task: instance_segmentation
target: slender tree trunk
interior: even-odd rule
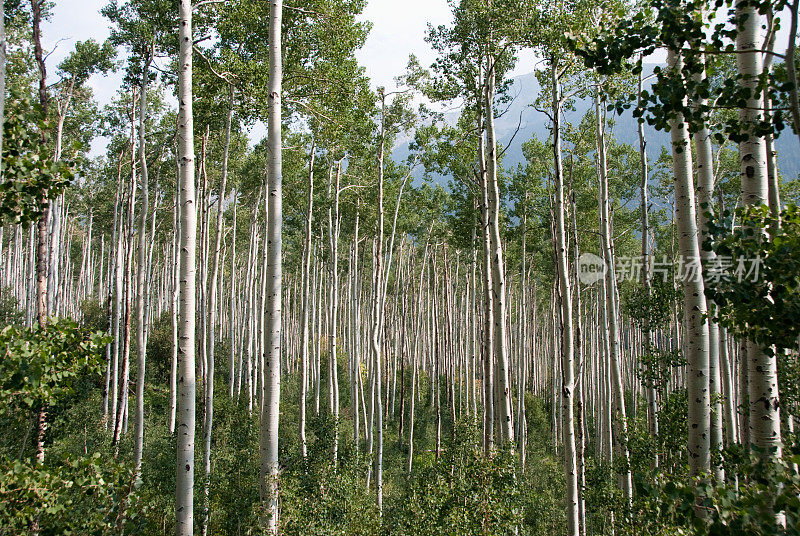
[[[713,264],[716,256],[713,252],[703,250],[702,244],[708,237],[706,212],[712,212],[714,181],[711,135],[705,119],[701,127],[693,136],[696,159],[696,172],[697,180],[696,191],[698,236],[700,253],[704,271]],[[707,325],[709,344],[709,382],[711,402],[710,413],[710,449],[718,458],[722,450],[722,425],[721,386],[719,350],[719,325],[709,319]],[[721,463],[713,463],[714,476],[718,482],[724,481],[724,472]],[[693,104],[696,110],[701,110],[707,106],[707,99],[699,98]],[[702,81],[706,75],[704,69],[694,76],[696,82]],[[707,305],[713,311],[713,303]],[[701,61],[705,62],[704,56]]]
[[[168,420],[168,428],[171,436],[175,433],[177,398],[178,349],[179,345],[179,301],[181,254],[181,225],[182,219],[180,215],[182,205],[178,195],[176,195],[174,209],[174,229],[172,283],[171,306],[172,333],[173,335],[172,356],[170,372],[170,400]]]
[[[237,344],[236,337],[237,306],[236,282],[237,278],[236,261],[237,203],[238,203],[236,187],[234,188],[232,197],[233,213],[233,222],[231,236],[231,270],[229,322],[230,353],[229,374],[229,396],[232,400],[235,395],[238,397],[237,381],[234,379],[238,378],[237,373],[241,376],[241,352],[236,351]],[[239,358],[239,365],[237,368],[237,355]]]
[[[709,351],[708,328],[704,317],[707,312],[703,281],[699,273],[690,273],[684,274],[683,282],[684,292],[684,321],[686,332],[684,350],[688,365],[687,383],[689,404],[688,413],[689,420],[688,443],[689,466],[693,475],[710,471],[710,441]],[[692,170],[691,148],[688,129],[681,113],[671,121],[671,134],[676,203],[675,207],[679,249],[684,265],[691,263],[697,267],[700,259]],[[668,67],[679,74],[682,67],[682,59],[674,52],[669,51]]]
[[[761,449],[761,456],[781,457],[780,403],[779,398],[776,355],[771,356],[755,343],[748,341],[747,346],[748,389],[749,399],[749,435],[751,446]],[[736,40],[738,73],[745,77],[741,83],[750,90],[750,97],[747,101],[747,107],[740,110],[740,119],[750,131],[752,122],[763,120],[763,94],[757,90],[758,78],[763,72],[762,54],[759,50],[761,19],[755,6],[741,0],[736,2],[736,13],[744,22]],[[747,206],[759,206],[765,204],[768,198],[767,157],[764,139],[748,132],[748,138],[740,144],[742,188],[742,203]],[[794,33],[789,40],[794,43]],[[793,63],[793,55],[787,63]]]
[[[480,134],[479,147],[479,160],[480,168],[479,175],[482,195],[481,204],[483,255],[483,271],[484,303],[483,310],[484,314],[483,355],[484,430],[483,439],[484,454],[488,456],[494,450],[494,375],[493,371],[494,353],[493,293],[491,271],[491,237],[489,223],[489,208],[487,176],[487,162],[485,154],[485,142],[482,134],[483,122],[479,117],[479,130]]]
[[[277,535],[278,531],[278,437],[281,363],[282,251],[282,135],[281,120],[282,74],[281,24],[283,0],[271,0],[270,7],[269,41],[270,45],[269,68],[268,124],[269,182],[267,195],[269,200],[268,231],[265,241],[269,246],[268,260],[266,268],[268,311],[264,352],[264,366],[260,437],[260,474],[262,507],[261,524],[268,534]]]
[[[612,393],[614,404],[614,412],[618,421],[618,427],[615,431],[616,447],[622,459],[620,479],[628,510],[632,507],[633,487],[628,443],[629,439],[622,372],[618,307],[615,273],[615,265],[608,185],[605,134],[605,119],[600,107],[600,88],[598,87],[595,101],[598,175],[600,186],[600,226],[602,247],[606,265],[605,277],[606,283],[606,320],[608,324],[608,343],[611,369]]]
[[[351,384],[351,398],[354,426],[353,434],[356,459],[359,460],[360,434],[359,390],[361,383],[361,366],[360,343],[361,332],[359,302],[359,274],[358,270],[359,260],[358,256],[359,228],[359,212],[360,204],[357,199],[355,216],[353,246],[353,261],[351,298],[353,342],[353,380]]]
[[[558,277],[558,300],[561,316],[560,332],[561,352],[561,405],[563,422],[562,426],[564,449],[564,466],[567,488],[567,535],[579,536],[579,505],[574,418],[574,392],[575,388],[574,369],[574,344],[572,300],[567,255],[564,184],[561,151],[561,132],[560,128],[561,106],[561,94],[557,71],[557,63],[551,59],[552,109],[552,133],[556,191],[555,196],[555,224],[556,258]]]
[[[136,339],[137,349],[136,413],[134,455],[134,462],[137,478],[141,478],[141,469],[144,432],[144,396],[146,361],[146,303],[145,294],[148,290],[146,285],[147,255],[148,246],[146,236],[149,206],[149,180],[147,162],[145,134],[147,111],[147,94],[150,57],[144,63],[141,84],[139,123],[139,153],[141,196],[140,218],[138,233],[138,254],[136,301],[137,319]]]
[[[193,532],[195,412],[195,317],[196,263],[197,206],[195,196],[195,169],[193,126],[192,61],[193,40],[192,21],[192,8],[190,0],[179,0],[179,67],[178,96],[179,104],[178,137],[179,187],[181,206],[181,246],[179,304],[180,341],[178,350],[179,368],[177,379],[177,465],[175,514],[176,536],[191,536]]]
[[[312,253],[312,224],[314,185],[314,161],[316,146],[312,143],[309,161],[307,206],[306,213],[305,243],[302,272],[302,295],[301,338],[301,368],[299,414],[299,438],[302,456],[305,460],[307,455],[306,434],[306,406],[308,379],[309,353],[309,316],[311,305],[310,290],[310,277]]]
[[[488,212],[490,229],[492,290],[494,294],[493,320],[494,324],[494,348],[497,367],[497,399],[500,405],[499,409],[501,438],[505,442],[514,442],[514,434],[512,414],[512,398],[508,355],[506,342],[507,320],[505,268],[500,233],[500,195],[497,174],[497,147],[494,123],[494,100],[495,66],[493,57],[488,59],[485,99],[487,154]]]
[[[333,461],[335,466],[338,460],[339,408],[338,366],[337,337],[339,302],[338,239],[340,222],[339,211],[339,202],[341,170],[341,161],[337,164],[336,179],[331,185],[333,190],[328,193],[333,195],[333,202],[329,217],[329,235],[330,257],[329,271],[330,277],[330,289],[329,300],[330,314],[329,337],[329,356],[331,391],[330,395],[331,405],[331,411],[334,421]]]
[[[48,312],[47,307],[48,298],[47,279],[47,224],[49,213],[47,198],[47,190],[40,192],[40,202],[44,208],[43,213],[37,223],[37,231],[36,254],[37,259],[36,268],[37,311],[39,326],[44,327],[47,323]],[[43,50],[41,43],[41,33],[40,29],[42,0],[31,0],[33,33],[34,54],[40,74],[38,89],[39,102],[42,108],[42,116],[46,121],[48,105],[48,94],[46,80],[47,76]],[[42,451],[40,462],[44,459]],[[43,425],[45,420],[40,419]],[[44,133],[41,134],[44,140]]]
[[[649,239],[649,211],[648,188],[649,173],[648,168],[648,159],[646,149],[646,140],[644,130],[644,121],[640,119],[637,123],[637,131],[639,143],[640,163],[641,228],[642,276],[642,283],[646,295],[649,300],[652,294],[651,283]],[[655,383],[651,380],[647,386],[648,418],[648,425],[650,433],[653,438],[659,438],[658,407],[657,391]],[[642,324],[643,352],[646,356],[652,352],[652,334],[650,318],[645,316]],[[637,94],[639,107],[642,108],[643,80],[643,75],[640,71],[638,78]],[[653,469],[659,469],[659,448],[657,447],[653,456],[652,465]]]
[[[211,474],[211,438],[214,414],[215,348],[216,337],[218,288],[217,281],[219,277],[221,244],[223,229],[223,203],[225,196],[228,173],[228,163],[230,148],[230,141],[234,93],[232,84],[229,88],[228,111],[226,115],[221,180],[217,201],[216,227],[213,254],[213,265],[210,289],[204,285],[203,292],[209,291],[209,296],[207,312],[208,323],[207,330],[207,347],[205,352],[206,364],[205,399],[204,442],[203,452],[204,457],[203,517],[201,527],[201,534],[205,535],[208,531],[210,482]]]
[[[376,423],[377,438],[374,465],[376,489],[376,503],[381,516],[383,507],[383,412],[381,394],[382,374],[381,376],[382,348],[383,314],[382,300],[384,220],[384,146],[386,134],[385,129],[385,94],[381,91],[381,128],[377,159],[378,189],[378,213],[376,250],[374,255],[375,271],[373,286],[373,327],[372,336],[373,370],[375,391],[374,396]]]

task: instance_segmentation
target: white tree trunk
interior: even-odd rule
[[[268,260],[266,268],[267,289],[267,318],[263,365],[262,404],[260,424],[260,474],[262,509],[262,526],[268,534],[274,535],[278,534],[278,438],[281,360],[282,252],[282,140],[281,117],[282,82],[282,55],[281,42],[282,0],[271,0],[270,7],[269,41],[270,45],[269,69],[268,124],[268,186],[267,197],[269,201],[268,233],[264,240],[268,246]]]
[[[606,264],[605,280],[606,284],[606,313],[605,317],[608,327],[608,344],[611,368],[612,394],[615,415],[618,422],[614,437],[618,453],[622,458],[620,476],[627,509],[632,507],[633,488],[628,440],[627,414],[625,404],[621,360],[618,297],[615,274],[615,266],[607,171],[605,133],[605,118],[601,111],[598,87],[595,104],[597,149],[598,159],[598,176],[600,188],[600,231],[603,254]]]
[[[709,337],[708,326],[704,317],[707,311],[703,280],[698,270],[700,258],[692,169],[691,148],[688,127],[680,113],[671,122],[671,135],[675,189],[675,215],[678,237],[679,252],[685,267],[695,265],[695,271],[685,269],[683,280],[684,300],[684,324],[686,331],[684,350],[688,365],[687,376],[689,430],[688,435],[688,453],[691,472],[696,475],[710,470],[710,426]],[[678,74],[682,68],[682,59],[674,52],[670,51],[668,57],[668,67]]]
[[[149,206],[149,179],[147,162],[145,134],[147,110],[147,93],[149,70],[149,57],[144,63],[141,85],[139,124],[139,153],[141,196],[140,218],[138,233],[138,253],[136,301],[137,321],[136,339],[137,347],[136,414],[135,428],[134,461],[136,476],[140,479],[144,432],[144,395],[146,360],[146,301],[145,294],[148,290],[146,283],[147,259],[148,246],[146,236]]]
[[[557,65],[554,61],[551,67],[552,101],[551,112],[555,183],[555,234],[556,258],[558,277],[558,302],[560,307],[561,377],[561,396],[562,426],[564,449],[564,466],[567,489],[567,535],[579,536],[579,506],[574,411],[575,380],[574,375],[574,341],[572,295],[567,256],[567,238],[566,240],[564,181],[561,154],[561,134],[560,127],[561,105],[561,94],[557,71]]]
[[[305,460],[307,455],[306,432],[306,411],[309,357],[309,317],[311,305],[310,290],[310,279],[312,252],[312,226],[314,179],[313,169],[316,145],[312,144],[309,161],[307,207],[306,212],[305,241],[303,255],[302,278],[302,300],[301,327],[301,368],[299,414],[299,438],[302,456]]]
[[[512,397],[508,354],[506,341],[507,321],[505,269],[500,233],[500,195],[497,174],[497,147],[494,123],[494,101],[495,67],[493,58],[488,58],[485,97],[485,106],[487,149],[488,210],[491,242],[491,267],[492,289],[494,297],[493,317],[494,327],[494,346],[497,369],[497,376],[495,385],[496,399],[499,403],[500,429],[502,441],[514,443],[514,431],[512,415]]]
[[[193,48],[192,9],[190,0],[179,0],[179,75],[178,90],[179,110],[178,133],[179,186],[181,205],[181,251],[179,308],[180,338],[178,351],[179,369],[177,380],[177,473],[176,478],[175,529],[176,536],[192,536],[193,530],[195,411],[195,318],[197,205],[195,197],[192,74],[192,52]]]
[[[781,457],[781,439],[777,363],[776,357],[767,355],[756,343],[747,342],[747,362],[749,405],[749,433],[751,445],[763,450],[765,455]],[[740,83],[752,92],[746,107],[740,110],[740,120],[746,123],[762,120],[763,94],[755,89],[763,68],[762,54],[758,49],[761,43],[760,33],[761,17],[754,6],[742,0],[736,2],[736,14],[744,20],[742,28],[737,35],[736,43],[738,72],[746,78]],[[747,206],[759,206],[765,204],[768,196],[767,165],[767,155],[764,139],[751,134],[747,140],[740,143],[742,195],[742,203]]]

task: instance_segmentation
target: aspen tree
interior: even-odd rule
[[[341,166],[343,162],[339,161],[336,166],[335,180],[333,180],[333,167],[329,179],[329,193],[333,202],[328,214],[329,244],[330,259],[329,264],[330,289],[329,300],[329,306],[330,322],[328,331],[329,337],[330,399],[330,409],[334,419],[333,461],[336,466],[338,459],[339,409],[338,361],[337,335],[339,306],[338,246],[340,222],[339,209]]]
[[[138,235],[138,249],[136,303],[137,318],[136,337],[137,350],[136,413],[134,453],[134,463],[138,479],[140,479],[144,433],[144,395],[146,360],[146,326],[145,293],[149,291],[146,282],[147,260],[147,248],[146,231],[149,206],[149,181],[145,133],[147,115],[148,111],[147,95],[150,60],[152,56],[148,55],[143,64],[139,103],[139,157],[141,192],[141,202]]]
[[[214,413],[215,349],[216,335],[218,287],[217,282],[220,270],[220,253],[223,230],[223,202],[225,195],[228,176],[228,163],[230,151],[231,127],[234,109],[234,89],[232,85],[228,84],[229,93],[227,111],[225,119],[224,142],[220,187],[217,197],[216,225],[213,252],[213,263],[208,305],[208,346],[206,350],[205,412],[204,427],[204,492],[203,496],[204,508],[201,530],[201,534],[206,534],[208,529],[209,511],[209,501],[211,470],[211,441]],[[203,287],[204,293],[207,287]]]
[[[495,386],[500,404],[501,434],[503,441],[514,442],[514,434],[512,414],[512,399],[508,353],[505,336],[507,328],[506,290],[505,269],[500,233],[499,211],[500,207],[500,196],[497,173],[497,145],[494,122],[494,95],[496,58],[489,56],[487,60],[487,71],[485,82],[484,103],[485,107],[487,158],[488,209],[491,251],[491,271],[493,300],[494,346],[498,382]]]
[[[739,110],[739,118],[745,125],[747,138],[739,144],[741,162],[742,202],[745,206],[764,205],[768,198],[767,161],[766,146],[763,139],[752,132],[752,123],[763,120],[763,93],[757,90],[758,78],[762,73],[763,67],[760,38],[761,18],[755,6],[743,1],[736,1],[736,18],[741,21],[736,41],[738,73],[743,77],[740,83],[749,91],[747,106]],[[778,387],[777,360],[773,352],[767,352],[756,343],[748,341],[746,355],[749,404],[749,439],[751,446],[763,449],[767,456],[781,457],[780,407]]]
[[[684,319],[686,334],[684,349],[688,365],[687,384],[689,407],[688,451],[690,468],[694,475],[710,471],[710,403],[709,380],[709,335],[706,319],[707,308],[701,273],[686,273],[683,278],[684,296]],[[695,190],[693,185],[691,148],[688,127],[681,113],[677,113],[671,121],[671,135],[676,204],[675,209],[679,248],[684,264],[691,263],[698,264],[700,259],[695,199]],[[668,54],[668,64],[675,76],[681,76],[683,59],[671,49]]]
[[[194,470],[195,414],[195,318],[197,206],[195,196],[195,168],[194,151],[192,73],[193,34],[192,25],[192,6],[190,0],[179,0],[179,18],[178,99],[179,103],[178,142],[179,186],[181,206],[181,255],[179,295],[179,335],[177,389],[177,465],[175,515],[175,536],[192,536],[194,528]]]
[[[579,505],[574,418],[574,395],[575,389],[574,366],[574,335],[572,293],[568,266],[565,221],[565,203],[561,140],[561,113],[562,97],[557,63],[551,60],[550,64],[551,100],[551,129],[553,144],[555,191],[555,241],[557,272],[558,298],[560,317],[561,404],[564,451],[564,466],[567,484],[567,533],[571,536],[577,536],[579,532]]]
[[[597,170],[599,183],[600,205],[600,228],[601,244],[606,265],[605,273],[606,295],[606,314],[611,380],[613,382],[612,395],[616,417],[619,422],[619,427],[616,431],[616,446],[624,464],[620,476],[627,509],[632,507],[633,488],[628,445],[628,426],[624,395],[624,385],[622,375],[622,359],[620,345],[620,333],[618,315],[618,296],[615,275],[615,266],[608,186],[604,116],[600,109],[600,89],[598,85],[595,103],[597,155]]]
[[[712,252],[703,250],[702,244],[708,237],[706,212],[711,212],[714,186],[713,161],[710,132],[706,120],[703,119],[699,130],[693,134],[694,147],[696,158],[696,173],[697,179],[696,190],[698,238],[704,274],[715,261],[716,255]],[[712,401],[710,409],[710,448],[713,453],[721,454],[722,446],[722,407],[720,401],[721,386],[719,346],[719,325],[709,318],[707,325],[709,344],[709,395]],[[713,470],[717,481],[724,481],[724,471],[720,463],[713,463]],[[707,106],[707,99],[699,96],[693,104],[696,112]],[[700,82],[707,76],[704,67],[694,74],[695,82]],[[705,56],[701,55],[700,61],[705,65]],[[713,311],[713,302],[710,306]]]
[[[386,135],[386,96],[383,88],[379,88],[378,92],[381,100],[381,119],[378,143],[377,162],[378,188],[378,216],[376,245],[374,257],[373,310],[372,346],[373,360],[373,383],[375,391],[371,404],[375,404],[376,423],[377,441],[374,465],[376,488],[376,501],[379,512],[382,516],[383,504],[383,417],[381,394],[381,386],[382,382],[381,373],[383,317],[382,291],[383,271],[384,210],[383,206],[384,194],[384,156]]]
[[[174,232],[172,261],[173,265],[172,274],[171,315],[173,340],[170,373],[170,397],[168,419],[168,430],[171,435],[175,433],[177,398],[178,349],[179,345],[179,299],[181,255],[181,226],[182,218],[180,217],[181,205],[179,195],[175,195],[174,210]]]
[[[309,158],[307,206],[305,220],[305,239],[302,266],[302,305],[301,328],[301,364],[299,414],[299,438],[302,458],[306,458],[307,454],[306,433],[306,412],[309,358],[309,317],[311,305],[311,297],[310,278],[312,254],[312,226],[314,183],[314,164],[316,147],[313,140]]]
[[[262,398],[259,439],[260,461],[260,485],[262,505],[261,524],[268,534],[278,534],[278,437],[281,361],[282,256],[282,129],[281,123],[282,69],[281,27],[283,4],[282,0],[271,0],[269,14],[269,45],[268,130],[268,187],[266,195],[269,207],[268,216],[268,232],[265,238],[265,246],[268,250],[266,272],[268,312],[263,353],[263,380],[261,384]]]

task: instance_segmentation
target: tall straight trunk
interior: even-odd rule
[[[574,369],[574,342],[572,298],[567,256],[567,245],[566,241],[564,181],[561,151],[561,93],[558,75],[557,62],[551,60],[552,105],[551,111],[555,185],[555,225],[556,259],[558,278],[558,302],[560,306],[561,378],[561,394],[562,426],[564,449],[564,466],[567,489],[567,535],[579,536],[579,505],[574,416],[574,392],[575,388]]]
[[[605,134],[605,116],[601,113],[600,98],[600,89],[598,86],[595,101],[597,156],[597,164],[600,199],[600,231],[603,254],[606,265],[605,277],[606,283],[606,320],[608,324],[609,345],[614,411],[618,422],[615,435],[617,449],[622,459],[621,464],[620,477],[627,508],[631,509],[633,489],[628,442],[628,431],[622,371],[618,306],[612,231],[608,185]]]
[[[479,324],[477,314],[477,285],[478,251],[477,241],[478,211],[477,200],[475,198],[473,208],[475,214],[473,219],[472,236],[472,257],[471,278],[469,312],[471,323],[470,335],[471,339],[470,344],[470,371],[468,379],[469,385],[469,392],[471,403],[471,410],[473,418],[473,423],[477,425],[477,388],[476,384],[478,375],[477,371],[477,367],[479,351]]]
[[[494,346],[497,369],[496,399],[499,403],[500,431],[503,442],[514,442],[514,431],[512,415],[512,397],[506,335],[507,318],[505,268],[500,233],[500,195],[497,174],[497,145],[495,133],[494,116],[495,67],[494,58],[490,57],[487,61],[487,73],[484,98],[487,146],[487,174],[489,211],[488,209],[491,243],[491,267],[492,289],[494,297],[493,319],[494,325]]]
[[[197,206],[195,196],[195,162],[193,128],[192,59],[193,42],[192,19],[192,8],[190,0],[179,0],[179,64],[178,96],[179,103],[178,136],[179,187],[181,206],[181,245],[179,303],[180,338],[178,351],[179,369],[177,380],[177,437],[175,527],[175,536],[192,536],[194,528],[193,504],[194,498],[195,392],[196,388],[195,366],[196,262]]]
[[[124,264],[124,220],[120,212],[124,203],[122,176],[122,160],[120,160],[117,183],[120,203],[115,206],[115,219],[114,274],[114,299],[113,342],[114,346],[112,358],[112,367],[111,378],[112,384],[111,423],[112,434],[116,429],[119,383],[119,367],[121,336],[121,321],[123,314]]]
[[[412,470],[414,447],[414,436],[416,389],[420,359],[421,350],[423,346],[422,328],[423,322],[422,308],[423,298],[423,281],[429,255],[429,249],[431,234],[434,222],[432,221],[428,230],[426,242],[423,255],[423,260],[420,272],[419,286],[415,288],[412,280],[412,295],[417,295],[416,310],[416,325],[412,357],[411,399],[410,400],[408,457],[407,472],[410,474]]]
[[[104,428],[108,429],[108,417],[110,408],[112,432],[115,426],[116,410],[119,345],[119,312],[122,282],[120,273],[121,253],[121,243],[119,239],[121,235],[119,214],[121,202],[124,198],[122,190],[122,163],[125,150],[120,151],[118,166],[118,173],[115,191],[115,199],[111,241],[110,245],[111,251],[109,255],[108,309],[108,333],[112,338],[112,342],[107,348],[108,365],[107,370],[107,385],[104,395]],[[112,286],[112,273],[113,277],[113,289]]]
[[[123,345],[122,360],[121,382],[117,406],[118,410],[112,443],[115,448],[114,454],[116,458],[118,451],[120,438],[123,432],[127,432],[128,405],[131,339],[133,266],[135,214],[135,201],[136,179],[135,167],[136,151],[132,149],[132,170],[130,183],[127,222],[127,228],[123,227],[128,237],[125,247],[124,259],[123,304],[123,334],[122,341]],[[132,121],[131,143],[133,149],[134,135],[135,121]]]
[[[485,142],[482,132],[484,127],[482,119],[479,117],[479,161],[480,169],[479,174],[481,189],[481,220],[483,251],[482,268],[484,299],[483,310],[484,314],[483,323],[483,379],[484,411],[483,442],[484,452],[487,456],[494,449],[494,366],[494,348],[493,343],[494,335],[493,310],[494,304],[493,281],[491,275],[491,236],[489,228],[489,208],[487,176],[487,163],[485,153]]]
[[[301,368],[299,412],[299,438],[302,456],[305,460],[307,455],[306,432],[306,411],[309,357],[309,317],[311,305],[310,290],[310,277],[312,253],[312,224],[314,185],[314,161],[316,146],[312,143],[309,160],[307,205],[306,214],[305,241],[303,254],[302,279],[301,350]]]
[[[684,324],[686,331],[684,350],[688,365],[687,378],[688,402],[688,450],[690,470],[694,475],[710,471],[710,447],[709,334],[705,316],[707,312],[703,281],[699,273],[693,274],[684,275],[683,285],[684,293]],[[677,114],[671,121],[671,136],[674,174],[675,178],[675,206],[679,251],[685,266],[691,263],[698,267],[700,258],[696,213],[695,194],[693,184],[691,150],[689,131],[682,114]],[[671,50],[668,56],[668,67],[677,74],[682,68],[682,59]]]
[[[262,384],[263,402],[261,413],[260,441],[260,483],[262,506],[261,524],[268,534],[276,535],[278,531],[278,438],[281,360],[282,256],[282,134],[281,121],[282,75],[281,25],[283,0],[271,0],[270,7],[269,40],[270,46],[269,67],[268,129],[269,181],[267,197],[269,201],[268,232],[265,241],[269,246],[266,274],[268,294],[268,319],[264,352],[264,380]]]
[[[352,276],[351,307],[352,323],[351,327],[353,334],[352,338],[353,346],[353,380],[351,384],[351,402],[354,426],[353,431],[354,445],[357,461],[359,458],[360,435],[359,388],[361,381],[361,366],[360,345],[361,329],[359,317],[359,274],[358,270],[359,260],[358,256],[359,228],[359,213],[360,203],[357,199],[354,226]]]
[[[168,428],[171,436],[175,433],[177,398],[178,349],[179,345],[179,299],[180,279],[181,253],[181,203],[178,195],[176,195],[174,209],[174,225],[172,283],[171,304],[171,314],[173,341],[170,374],[170,400],[168,420]]]
[[[775,355],[770,356],[758,344],[748,341],[747,348],[750,442],[751,446],[760,449],[762,456],[781,457],[780,407],[777,371],[777,359]],[[759,49],[761,17],[754,6],[742,0],[736,2],[736,15],[744,21],[736,39],[738,73],[744,77],[741,84],[751,92],[746,107],[739,111],[740,119],[749,131],[751,123],[763,120],[763,94],[757,90],[758,78],[763,72],[762,54]],[[765,204],[768,198],[767,163],[766,147],[763,138],[747,132],[748,138],[739,145],[741,163],[742,201],[745,206],[759,206]]]
[[[47,201],[47,190],[40,192],[40,203],[44,207],[43,212],[37,223],[36,246],[36,293],[37,313],[39,325],[43,327],[47,324],[48,311],[47,306],[48,297],[47,280],[47,223],[49,216],[49,209]],[[48,93],[46,80],[47,76],[43,50],[41,43],[41,0],[31,0],[34,53],[39,72],[38,96],[43,118],[47,119],[48,99]],[[43,462],[43,451],[39,460]],[[43,429],[39,429],[43,436]],[[43,417],[40,421],[44,423]]]
[[[145,133],[147,110],[147,94],[150,58],[144,61],[139,104],[139,154],[141,197],[140,217],[138,233],[138,251],[136,301],[137,326],[136,331],[137,357],[136,408],[134,453],[134,461],[136,477],[140,479],[144,433],[144,395],[146,360],[146,304],[145,293],[148,292],[146,282],[148,244],[146,238],[149,204],[149,181],[147,161]]]
[[[727,332],[724,327],[720,326],[719,331],[720,368],[722,380],[723,408],[725,437],[726,445],[732,445],[738,442],[735,394],[733,389],[732,364],[729,358]]]
[[[696,191],[697,213],[699,232],[698,238],[702,263],[705,269],[712,265],[716,257],[714,253],[703,249],[702,244],[708,237],[706,213],[712,211],[714,180],[711,134],[704,120],[702,126],[693,136],[696,159],[696,172],[697,180]],[[721,387],[719,348],[719,325],[709,318],[708,322],[709,356],[709,384],[711,401],[710,416],[710,448],[712,453],[721,454],[722,448],[722,420]],[[721,463],[714,463],[712,468],[717,481],[722,482],[725,477]],[[692,105],[700,111],[707,106],[707,99],[699,98]],[[695,81],[700,83],[705,77],[705,68],[700,73],[694,74]],[[708,305],[713,309],[713,303]],[[718,459],[719,455],[712,458]]]
[[[440,365],[442,357],[441,344],[440,315],[439,294],[439,271],[436,264],[436,248],[431,260],[433,277],[431,282],[432,286],[431,290],[432,294],[431,306],[432,310],[432,323],[433,327],[432,336],[436,349],[433,353],[432,358],[432,373],[431,378],[433,393],[433,404],[435,408],[435,458],[438,463],[441,452],[441,378]]]
[[[374,398],[376,422],[377,440],[374,464],[376,491],[376,501],[380,515],[382,515],[383,497],[383,414],[381,395],[382,378],[381,373],[382,352],[383,306],[382,302],[384,219],[384,156],[386,132],[385,127],[385,94],[380,90],[381,104],[381,116],[380,135],[377,158],[378,190],[378,209],[377,236],[374,260],[375,271],[373,286],[373,327],[372,336],[373,372],[375,391]]]
[[[225,125],[225,133],[220,187],[217,200],[216,226],[213,253],[213,263],[210,290],[205,285],[203,291],[209,290],[209,296],[207,312],[208,324],[207,329],[208,335],[207,339],[208,343],[205,353],[206,363],[204,438],[204,474],[203,517],[201,527],[201,534],[205,535],[208,530],[209,512],[209,501],[211,470],[211,438],[213,425],[214,409],[215,350],[217,317],[218,281],[220,269],[220,263],[221,243],[223,231],[223,204],[227,184],[231,129],[234,93],[233,86],[229,84],[229,99]]]
[[[208,143],[210,136],[210,127],[207,123],[201,142],[199,170],[199,177],[198,181],[200,185],[199,204],[199,236],[200,246],[198,270],[200,281],[197,290],[199,311],[198,318],[199,342],[198,346],[199,352],[197,364],[202,390],[206,393],[208,342],[208,269],[209,241],[210,193],[210,187],[207,170]],[[206,401],[204,396],[204,405]]]
[[[237,197],[237,192],[234,186],[232,197],[233,213],[233,220],[231,236],[231,263],[229,325],[230,351],[229,376],[229,397],[233,400],[235,391],[238,396],[238,391],[234,390],[236,386],[235,380],[237,371],[241,374],[241,366],[237,367],[237,354],[241,359],[241,352],[236,352],[236,306],[237,302],[236,285],[237,276],[236,265],[236,251]]]
[[[651,283],[651,275],[649,267],[649,210],[648,189],[649,171],[643,120],[638,120],[637,125],[637,132],[639,144],[640,168],[641,229],[642,283],[646,295],[649,300],[652,294]],[[647,384],[648,420],[648,425],[650,433],[653,438],[659,438],[658,407],[657,393],[655,384],[651,381]],[[652,352],[652,331],[649,317],[645,317],[642,324],[643,352],[646,356]],[[638,106],[642,108],[643,82],[643,72],[638,75],[637,93],[638,97]],[[659,455],[656,447],[652,462],[653,469],[659,469]]]
[[[338,458],[339,408],[338,362],[337,339],[339,300],[338,241],[340,223],[339,212],[340,181],[341,175],[341,160],[337,165],[335,180],[330,186],[333,190],[328,193],[333,195],[333,203],[329,215],[329,233],[330,261],[329,265],[330,283],[329,305],[330,309],[329,344],[329,357],[331,392],[331,410],[334,420],[333,461],[335,466]]]
[[[578,227],[577,207],[575,201],[575,191],[573,187],[573,174],[571,162],[569,177],[569,185],[572,202],[572,228],[574,252],[573,251],[574,265],[571,273],[575,282],[575,322],[574,345],[578,347],[574,351],[577,355],[577,366],[573,367],[577,372],[574,390],[577,394],[577,399],[574,394],[576,409],[575,413],[576,425],[576,454],[578,489],[578,511],[579,519],[578,524],[581,536],[586,533],[585,520],[585,437],[584,414],[584,370],[585,350],[583,342],[583,328],[581,312],[581,291],[578,273],[579,268],[580,250]]]

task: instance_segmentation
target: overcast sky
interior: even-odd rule
[[[415,53],[423,66],[428,66],[436,57],[424,39],[428,24],[436,25],[447,24],[450,20],[450,11],[446,0],[370,0],[361,19],[371,21],[373,26],[365,45],[356,55],[372,80],[374,86],[382,85],[388,88],[394,87],[394,78],[404,72],[409,54]],[[99,14],[100,9],[108,0],[56,0],[52,19],[43,26],[43,45],[48,50],[55,49],[48,59],[48,71],[52,77],[56,66],[74,46],[75,41],[92,38],[101,42],[109,36],[108,21]],[[100,105],[109,103],[120,85],[122,73],[113,73],[105,77],[96,74],[90,81]],[[511,76],[532,72],[535,67],[535,59],[531,53],[523,52]],[[784,27],[778,37],[778,48],[785,47],[788,30]],[[102,140],[97,140],[93,152],[101,151]],[[664,61],[657,54],[654,61]]]
[[[364,65],[374,86],[394,87],[394,78],[404,72],[410,52],[416,54],[424,66],[430,65],[435,55],[424,40],[428,22],[434,25],[447,24],[450,20],[450,12],[446,0],[370,0],[361,20],[370,20],[374,26],[363,49],[357,52],[358,61]],[[109,22],[98,13],[107,0],[56,0],[52,19],[43,26],[43,46],[48,50],[56,49],[48,59],[48,72],[52,77],[55,72],[55,66],[73,49],[75,41],[92,38],[101,42],[109,36]],[[96,75],[89,81],[99,102],[104,105],[109,102],[119,87],[122,77],[122,73],[113,73],[107,76]],[[92,153],[102,152],[102,140],[96,140]],[[519,72],[529,72],[533,70],[532,66],[528,66]]]
[[[428,66],[433,60],[435,55],[424,40],[428,22],[434,26],[450,22],[450,11],[446,0],[370,0],[361,19],[371,21],[373,26],[364,48],[357,52],[357,56],[375,85],[394,86],[393,79],[404,72],[410,52],[416,54],[423,65]],[[109,36],[108,21],[99,14],[100,9],[108,0],[56,0],[53,17],[43,28],[43,38],[45,49],[57,48],[48,59],[49,73],[54,73],[54,68],[73,47],[75,41],[92,38],[100,42]],[[121,75],[117,74],[108,77],[96,76],[91,82],[99,102],[104,103],[109,101],[119,86]],[[514,74],[530,72],[534,69],[530,57],[526,57],[520,64]]]

